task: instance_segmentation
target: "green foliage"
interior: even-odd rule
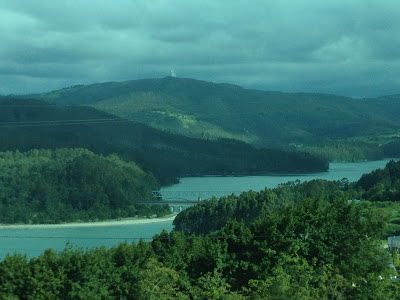
[[[387,219],[390,223],[386,230],[385,236],[400,235],[400,206],[398,202],[400,198],[400,162],[390,161],[383,170],[376,170],[368,174],[364,174],[358,182],[350,184],[345,178],[340,181],[312,180],[304,183],[294,182],[283,184],[274,189],[266,189],[258,193],[250,191],[237,195],[229,196],[202,202],[185,210],[176,217],[174,221],[175,229],[190,234],[194,233],[199,234],[208,233],[220,229],[230,220],[243,221],[248,224],[260,217],[268,214],[275,209],[310,198],[318,198],[330,203],[339,198],[344,198],[350,201],[354,200],[361,201],[358,205],[364,209],[366,215],[369,209],[375,208],[379,209],[380,218]]]
[[[57,253],[50,249],[29,261],[22,255],[10,255],[0,262],[0,299],[7,299],[216,299],[258,299],[284,296],[295,299],[398,299],[398,283],[391,282],[390,256],[380,245],[383,237],[388,234],[387,223],[390,222],[392,233],[400,222],[399,189],[400,163],[391,161],[385,168],[365,175],[358,182],[314,180],[304,183],[292,182],[258,192],[249,191],[238,196],[234,195],[202,202],[178,215],[175,221],[176,230],[170,233],[163,231],[148,243],[142,240],[137,244],[123,243],[110,249],[102,247],[85,251],[69,247]],[[34,150],[24,153],[17,151],[0,153],[0,217],[3,222],[30,222],[34,223],[97,219],[134,214],[148,214],[153,208],[136,206],[135,201],[151,196],[150,191],[159,185],[155,177],[132,163],[127,163],[115,155],[103,157],[84,149],[60,149],[56,150]],[[225,148],[231,149],[232,158],[239,158],[250,149],[248,145],[229,140],[208,143],[216,147],[211,150],[222,156]],[[278,154],[260,149],[254,156],[257,161],[268,155],[276,159]],[[276,164],[282,167],[291,163],[290,156]],[[246,161],[235,170],[243,170],[255,161]],[[200,153],[212,153],[199,144]],[[362,197],[368,200],[357,203],[350,201]],[[160,214],[165,210],[158,207]],[[306,159],[295,166],[304,164]]]
[[[179,280],[179,274],[174,270],[166,267],[153,258],[151,258],[146,264],[144,269],[140,272],[139,290],[138,299],[148,300],[155,299],[188,299],[190,298],[179,290],[181,288],[178,284]]]
[[[317,198],[308,198],[284,207],[271,208],[270,212],[248,226],[242,222],[230,221],[218,231],[204,236],[186,235],[180,232],[162,232],[149,243],[142,240],[137,244],[122,243],[109,249],[102,247],[84,251],[68,247],[59,253],[49,249],[38,257],[27,261],[26,257],[16,254],[5,258],[0,264],[0,299],[86,299],[272,299],[277,296],[293,299],[395,299],[397,284],[390,281],[389,253],[379,246],[380,235],[386,225],[371,211],[369,217],[364,217],[363,208],[339,198],[330,203]]]
[[[152,172],[163,184],[171,184],[179,177],[208,175],[212,174],[219,175],[259,174],[276,173],[305,173],[326,171],[328,167],[328,161],[308,154],[255,148],[243,142],[231,139],[207,140],[195,139],[164,132],[133,121],[128,121],[88,107],[66,107],[46,104],[45,102],[33,100],[19,100],[7,98],[0,100],[0,121],[8,126],[0,126],[0,151],[14,150],[26,151],[36,148],[45,148],[54,150],[58,148],[84,148],[105,156],[115,153],[125,161],[135,161],[143,170]]]
[[[357,183],[356,186],[365,190],[363,197],[372,201],[400,201],[400,162],[390,161],[383,170],[381,169],[376,170],[368,174],[364,174]]]
[[[396,138],[392,139],[387,143],[384,146],[383,144],[383,149],[385,157],[393,158],[396,157],[400,157],[400,140],[397,136]]]
[[[347,152],[344,158],[335,150],[336,142],[348,139],[387,136],[399,131],[398,116],[400,109],[398,97],[387,97],[383,99],[357,99],[332,95],[319,94],[270,92],[245,89],[234,85],[213,83],[190,79],[168,77],[160,79],[150,79],[107,83],[73,87],[57,91],[31,96],[59,104],[90,105],[118,116],[141,122],[154,127],[188,136],[206,139],[233,138],[259,145],[270,147],[286,146],[292,143],[310,145],[334,141],[334,145],[328,147],[335,152],[333,157],[340,160],[345,159],[362,160],[365,155],[373,155],[380,151],[378,144],[390,141],[390,137],[361,149],[355,145],[349,148],[357,150],[353,153]],[[326,154],[332,151],[322,151]]]
[[[388,156],[376,143],[372,143],[351,140],[351,141],[343,140],[345,141],[338,140],[334,142],[329,142],[322,144],[308,145],[297,149],[300,151],[314,154],[315,155],[327,158],[331,162],[356,162],[370,160],[379,160],[385,157],[396,157],[394,156]]]
[[[193,233],[200,234],[208,233],[220,229],[230,220],[244,221],[247,225],[261,216],[266,215],[276,209],[309,197],[317,198],[321,197],[327,201],[332,201],[336,198],[341,196],[348,195],[347,186],[341,181],[313,180],[302,184],[298,182],[291,182],[281,185],[274,189],[266,189],[258,193],[253,191],[245,192],[238,196],[234,195],[222,197],[218,200],[214,198],[208,201],[203,201],[196,205],[188,208],[179,214],[174,220],[175,230],[182,231],[189,235]]]
[[[99,220],[140,215],[150,215],[157,214],[161,216],[168,213],[168,207],[136,205],[135,201],[152,200],[151,190],[158,189],[159,184],[155,177],[139,168],[135,163],[122,161],[118,156],[112,155],[105,157],[97,155],[85,149],[73,149],[41,150],[35,149],[25,153],[17,152],[0,152],[0,223],[57,223],[61,222]]]
[[[13,296],[17,296],[25,295],[26,287],[31,279],[32,281],[32,274],[28,264],[26,256],[19,254],[14,254],[13,256],[7,255],[5,259],[1,262],[0,267],[0,296],[3,298],[7,298],[12,299]]]
[[[393,265],[397,268],[399,268],[400,266],[400,261],[399,256],[397,251],[393,251],[392,253]]]

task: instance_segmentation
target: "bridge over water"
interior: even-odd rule
[[[155,199],[136,202],[138,204],[156,204],[161,205],[168,204],[172,212],[179,212],[188,207],[194,205],[199,202],[205,200],[209,200],[214,197],[217,198],[233,194],[240,194],[240,191],[235,192],[229,191],[152,191],[152,195],[153,195]]]

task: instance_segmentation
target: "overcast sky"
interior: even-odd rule
[[[110,81],[166,77],[173,68],[178,77],[194,78],[208,81],[233,83],[245,87],[266,90],[317,92],[354,96],[375,96],[400,93],[400,0],[198,0],[33,0],[0,0],[0,94],[9,94],[48,91],[74,85]]]

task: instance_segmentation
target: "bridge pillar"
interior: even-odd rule
[[[182,212],[183,208],[182,206],[179,206],[179,212]]]
[[[173,214],[174,210],[174,208],[171,204],[170,206],[170,210]]]

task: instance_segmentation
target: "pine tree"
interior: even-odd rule
[[[396,268],[399,268],[400,266],[400,261],[398,253],[395,249],[392,253],[393,263]]]

